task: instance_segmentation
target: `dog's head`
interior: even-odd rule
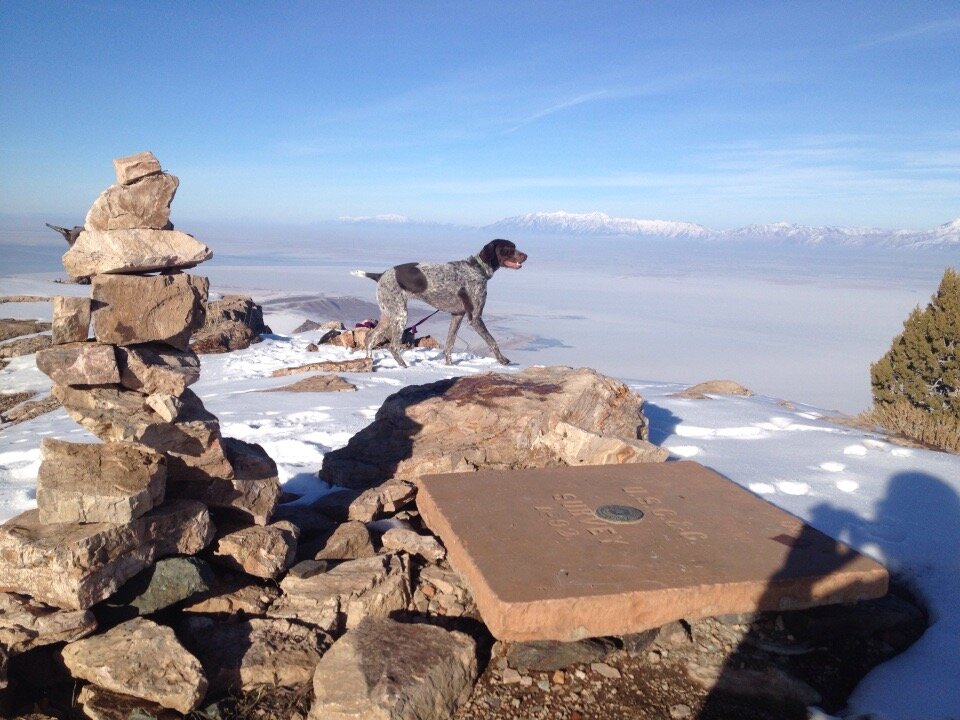
[[[485,245],[477,256],[494,271],[501,267],[518,270],[527,259],[529,255],[517,249],[514,243],[504,239],[495,239]]]

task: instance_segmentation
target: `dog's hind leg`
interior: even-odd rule
[[[451,320],[444,348],[445,364],[452,365],[452,351],[458,331],[464,316],[463,314],[455,314],[451,316]]]

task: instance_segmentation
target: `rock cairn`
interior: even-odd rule
[[[79,639],[95,629],[91,607],[113,595],[124,583],[165,556],[198,554],[216,536],[210,509],[229,517],[234,529],[267,525],[281,494],[275,464],[259,446],[222,437],[218,421],[188,387],[199,379],[199,358],[190,348],[191,334],[203,325],[209,280],[181,272],[212,257],[210,249],[187,234],[172,229],[168,214],[179,180],[164,171],[151,152],[114,160],[117,181],[97,198],[87,215],[84,228],[62,260],[72,277],[91,276],[91,296],[53,298],[52,346],[37,353],[37,367],[54,381],[52,394],[61,401],[68,415],[103,441],[93,445],[43,438],[37,489],[37,507],[0,525],[0,589],[0,602],[45,621],[57,631],[29,633],[30,639],[13,645],[0,633],[0,654],[15,654],[45,644]],[[206,682],[201,671],[190,684],[189,698],[159,701],[186,713],[204,696]],[[157,646],[177,644],[173,634],[143,626],[144,619],[130,637],[150,637]],[[64,654],[71,670],[79,653]],[[97,682],[79,669],[73,674]]]

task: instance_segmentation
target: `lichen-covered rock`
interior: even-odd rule
[[[63,649],[62,655],[64,662],[73,675],[107,690],[144,699],[186,714],[197,708],[205,696],[208,684],[200,662],[179,643],[172,629],[143,618],[136,618],[119,625],[104,633],[72,643]]]
[[[357,488],[376,486],[389,479],[413,479],[424,474],[472,471],[479,469],[507,469],[610,462],[664,461],[669,453],[646,442],[648,425],[642,413],[643,400],[621,383],[587,368],[548,367],[527,369],[515,374],[492,373],[454,378],[425,385],[407,387],[386,399],[373,422],[354,436],[344,448],[325,454],[320,477],[332,483]]]
[[[211,589],[214,582],[213,572],[207,563],[196,557],[172,557],[159,560],[129,580],[115,593],[98,607],[98,612],[113,619],[129,619],[136,616],[149,615]]]

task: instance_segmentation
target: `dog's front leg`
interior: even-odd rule
[[[461,324],[464,316],[462,313],[452,315],[444,350],[445,364],[452,365],[452,350]]]
[[[487,343],[496,358],[502,364],[507,366],[510,362],[501,352],[496,342],[488,330],[479,314],[476,314],[471,320],[471,324],[477,332]]]

